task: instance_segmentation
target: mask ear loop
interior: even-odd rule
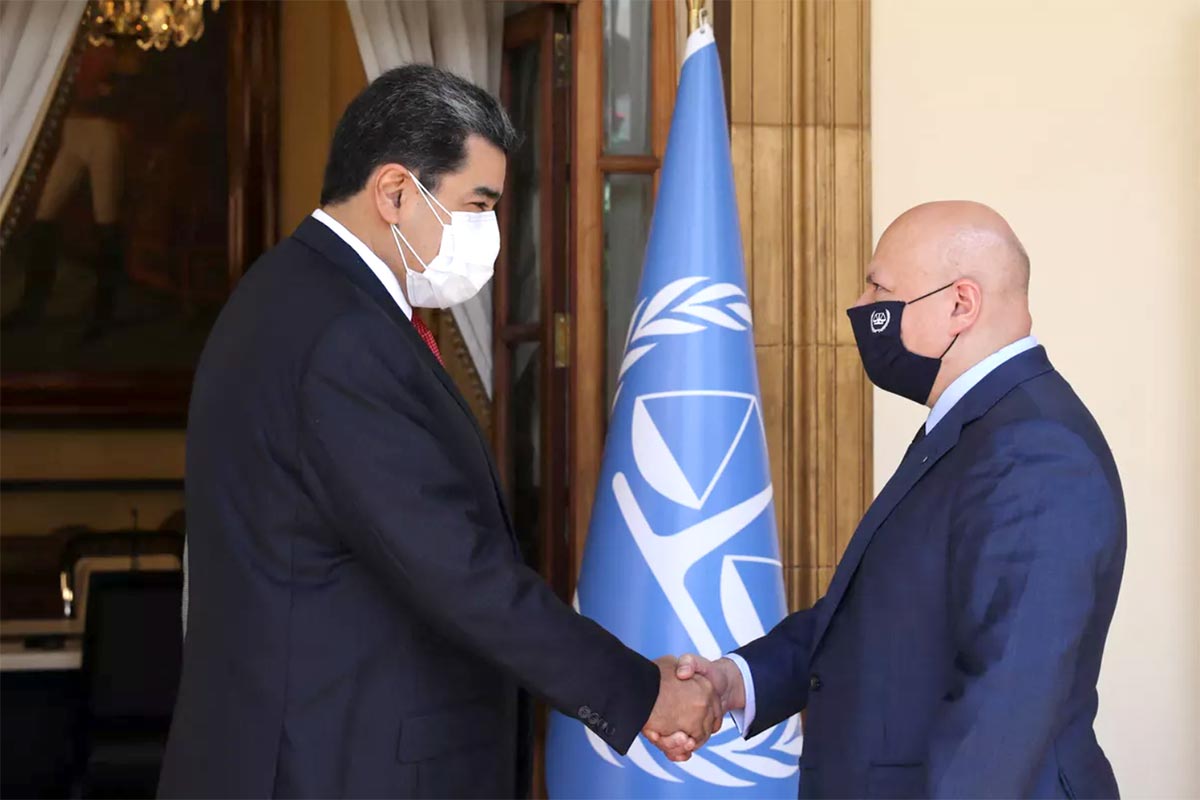
[[[389,226],[406,271],[411,271],[407,262],[407,258],[404,252],[404,247],[401,245],[401,241],[412,253],[415,259],[427,270],[428,266],[420,257],[408,242],[407,240],[399,230],[397,225],[393,224]]]
[[[958,279],[955,280],[940,288],[927,293],[913,300],[907,302],[906,305],[910,305],[932,296],[945,290],[953,286],[957,283]]]
[[[443,222],[432,204],[436,203],[438,208],[449,217],[453,220],[453,216],[421,182],[410,169],[408,172],[431,211],[440,224],[447,225],[450,223]]]
[[[910,305],[920,301],[943,291],[957,284],[958,278],[942,287],[927,293],[911,301],[909,301],[904,305]],[[961,334],[955,336],[951,342],[947,347],[938,360],[942,360],[958,340]]]

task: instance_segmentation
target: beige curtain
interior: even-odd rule
[[[498,95],[500,82],[504,3],[487,0],[346,0],[367,77],[371,81],[384,71],[409,63],[427,63],[448,69]],[[490,284],[471,301],[451,309],[476,369],[489,396],[492,392],[492,293]]]
[[[0,186],[2,190],[0,211],[6,209],[32,141],[39,129],[84,11],[86,0],[4,0],[0,5]]]

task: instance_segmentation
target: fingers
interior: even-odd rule
[[[680,762],[687,761],[698,746],[697,742],[689,736],[686,732],[678,731],[668,736],[662,736],[655,732],[645,731],[647,736],[672,762]]]
[[[700,675],[696,675],[691,681],[702,690],[702,694],[696,698],[693,708],[699,717],[698,723],[702,726],[701,733],[703,738],[696,736],[701,744],[720,729],[723,723],[724,712],[722,702],[712,682]]]
[[[660,695],[642,731],[647,739],[661,750],[673,761],[685,761],[715,733],[722,728],[724,712],[722,697],[714,681],[720,677],[711,662],[698,656],[688,655],[677,661],[674,657],[666,656],[655,660],[661,674]]]
[[[696,741],[680,730],[664,740],[660,746],[666,756],[673,762],[680,762],[687,761],[698,746]]]
[[[688,681],[676,684],[683,693],[679,716],[675,718],[678,729],[685,731],[696,741],[697,745],[703,745],[708,738],[721,727],[721,719],[723,715],[722,705],[713,685],[706,677],[698,674]]]

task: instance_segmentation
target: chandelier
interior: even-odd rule
[[[144,51],[153,48],[162,51],[172,44],[182,46],[200,38],[204,31],[204,7],[207,1],[216,12],[221,0],[90,0],[84,19],[88,42],[94,46],[112,45],[115,38],[132,38]]]

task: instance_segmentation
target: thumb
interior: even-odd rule
[[[704,675],[705,671],[696,656],[689,654],[684,654],[678,661],[676,667],[676,677],[681,680],[687,680],[698,674]]]

